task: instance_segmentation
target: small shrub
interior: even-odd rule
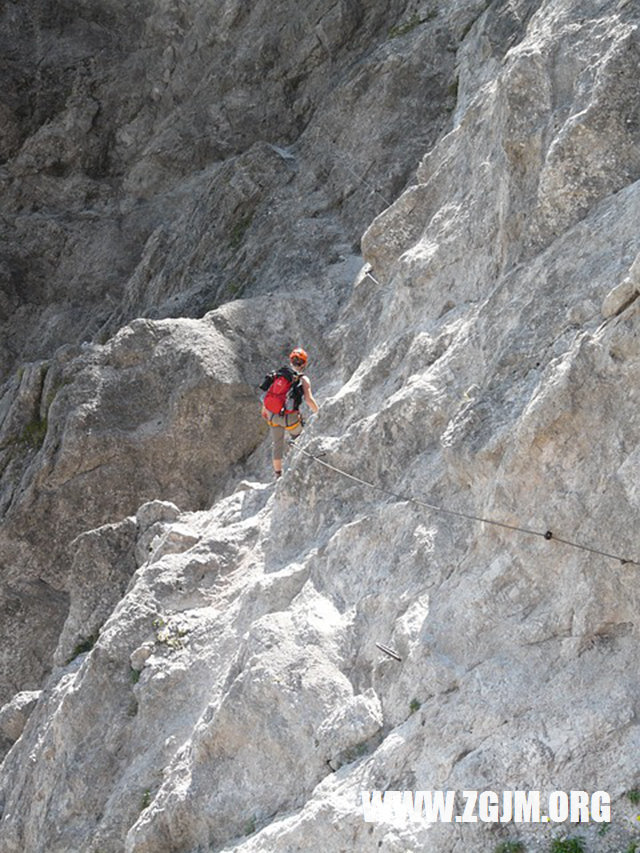
[[[255,815],[249,819],[245,823],[243,832],[245,836],[253,834],[256,830],[256,820]]]
[[[495,849],[494,853],[525,853],[525,846],[523,842],[516,840],[506,841],[499,844]]]
[[[98,638],[98,632],[95,633],[86,638],[82,638],[76,645],[73,650],[71,655],[67,661],[68,665],[80,655],[90,651],[95,644]]]
[[[152,625],[156,633],[156,642],[166,645],[169,648],[176,650],[184,648],[183,638],[188,634],[188,630],[167,623],[161,617],[154,619]]]
[[[625,793],[630,802],[634,805],[640,804],[640,789],[633,789]]]
[[[144,791],[141,799],[140,810],[142,811],[146,809],[150,805],[152,798],[151,791],[148,789]]]
[[[409,708],[411,714],[415,713],[421,707],[421,703],[415,698],[413,698],[410,703]]]
[[[585,844],[583,839],[579,837],[568,837],[564,839],[556,839],[552,841],[550,852],[553,853],[584,853],[585,849]]]

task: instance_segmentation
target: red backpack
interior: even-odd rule
[[[260,387],[266,392],[263,402],[266,409],[272,413],[280,415],[297,411],[302,397],[302,389],[299,382],[300,376],[288,367],[284,367],[274,373],[267,376]]]

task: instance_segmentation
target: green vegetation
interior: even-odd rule
[[[0,451],[12,447],[25,451],[33,450],[38,451],[44,443],[48,428],[48,416],[41,417],[37,413],[22,429],[20,433],[5,440],[0,447]],[[50,407],[59,391],[67,385],[71,384],[72,379],[59,379],[53,385],[46,396],[45,407],[48,414]]]
[[[360,742],[362,743],[352,745],[343,751],[339,758],[339,764],[342,765],[350,764],[367,754],[369,748],[367,742]]]
[[[74,648],[71,655],[67,661],[67,665],[77,658],[80,655],[90,651],[94,647],[99,635],[97,631],[88,637],[80,639]]]
[[[24,450],[39,450],[43,445],[46,435],[48,427],[48,422],[47,418],[34,417],[22,430],[19,435],[6,439],[0,446],[0,450],[7,450],[12,447]]]
[[[583,839],[579,837],[568,837],[564,839],[557,839],[553,840],[550,849],[550,853],[584,853],[585,849],[585,843]]]
[[[255,815],[249,819],[245,823],[243,831],[245,836],[253,834],[256,830],[256,820]]]
[[[61,378],[56,380],[52,387],[47,395],[46,403],[45,404],[47,412],[60,390],[69,385],[74,381],[70,378],[65,379]]]
[[[130,680],[133,684],[137,684],[139,682],[140,676],[140,671],[135,669],[132,667],[130,667]]]
[[[390,29],[388,34],[389,38],[394,38],[402,36],[413,30],[423,22],[419,15],[416,14],[408,21],[403,24],[396,25]]]
[[[226,291],[229,297],[234,298],[238,298],[241,294],[245,286],[244,282],[232,281],[227,284]]]
[[[486,0],[484,6],[475,17],[471,19],[463,30],[461,34],[461,41],[465,41],[464,40],[476,22],[489,7],[491,4],[491,0]]]
[[[633,789],[625,793],[630,802],[634,805],[640,804],[640,789]]]
[[[415,713],[421,707],[421,703],[415,698],[413,698],[410,703],[409,708],[411,714]]]
[[[18,445],[26,449],[30,449],[39,450],[43,443],[46,435],[48,423],[46,417],[42,419],[38,417],[29,422],[24,428],[17,440]]]
[[[400,37],[410,32],[420,25],[435,19],[439,14],[437,6],[430,10],[422,17],[415,13],[409,20],[404,23],[395,25],[388,30],[388,37],[391,39]]]
[[[165,645],[170,648],[175,650],[183,648],[184,644],[182,638],[188,634],[188,630],[167,623],[160,617],[153,620],[152,625],[156,633],[156,641]]]
[[[143,794],[141,799],[140,810],[142,811],[146,809],[151,804],[152,798],[151,791],[148,789],[146,789]]]
[[[495,849],[494,853],[525,853],[525,846],[523,842],[516,840],[511,841],[506,841],[499,844]]]
[[[239,220],[232,228],[230,233],[229,242],[230,247],[235,251],[239,248],[243,241],[246,233],[252,222],[253,218],[253,212],[239,219]]]

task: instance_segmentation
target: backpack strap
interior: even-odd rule
[[[275,377],[276,373],[273,371],[266,375],[263,380],[261,384],[258,386],[260,390],[267,392],[272,383]]]
[[[289,366],[285,366],[277,370],[275,374],[287,378],[293,385],[298,381],[301,375],[292,370]]]

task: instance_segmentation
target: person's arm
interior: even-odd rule
[[[303,389],[304,399],[306,403],[309,407],[313,413],[318,413],[319,408],[312,394],[311,389],[310,381],[307,376],[303,376],[301,381]]]

